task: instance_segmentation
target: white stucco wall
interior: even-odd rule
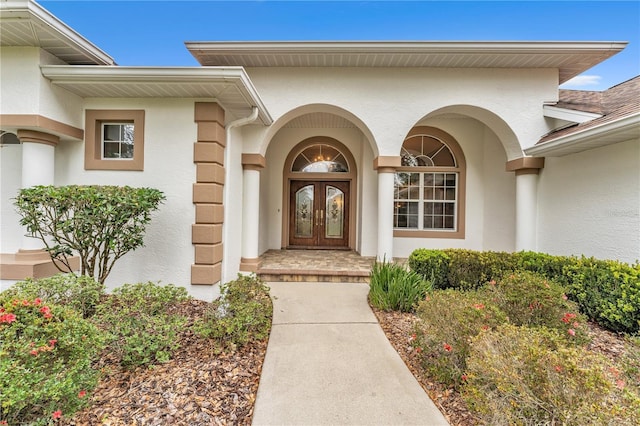
[[[538,237],[538,251],[558,255],[583,255],[606,259],[615,259],[632,263],[640,259],[640,138],[609,146],[557,158],[547,158],[539,180]]]
[[[456,105],[461,105],[479,108],[490,112],[496,121],[488,123],[503,141],[509,144],[506,150],[509,160],[521,156],[520,143],[523,148],[533,145],[550,129],[541,112],[543,103],[555,100],[557,96],[557,71],[549,69],[516,70],[496,69],[477,69],[321,68],[251,68],[247,70],[265,104],[276,121],[288,112],[305,105],[314,104],[334,105],[349,112],[361,120],[373,136],[375,142],[374,151],[375,155],[397,155],[405,135],[418,122],[430,112]],[[256,137],[253,142],[265,149],[275,129],[264,129],[262,138]],[[252,146],[253,152],[265,152]]]
[[[82,99],[68,91],[54,86],[40,73],[40,65],[63,64],[60,60],[45,51],[35,47],[1,47],[0,52],[0,114],[31,114],[40,115],[82,129]]]
[[[155,213],[145,235],[145,246],[126,255],[118,261],[107,281],[107,285],[112,288],[126,282],[159,281],[187,287],[192,294],[209,300],[214,289],[209,286],[190,286],[190,268],[194,261],[194,251],[191,241],[191,226],[195,220],[195,211],[192,201],[192,185],[195,181],[195,166],[193,162],[193,144],[196,140],[196,125],[194,121],[194,100],[148,99],[86,99],[86,109],[145,109],[145,156],[144,172],[84,170],[84,142],[70,142],[60,145],[56,150],[56,185],[77,184],[94,184],[127,185],[137,187],[152,187],[164,192],[166,200]]]

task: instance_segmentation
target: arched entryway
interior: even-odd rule
[[[285,162],[283,173],[284,190],[283,197],[283,246],[288,248],[333,249],[352,249],[355,241],[355,220],[356,180],[357,174],[355,160],[347,147],[335,139],[328,137],[311,137],[297,144],[290,152]]]

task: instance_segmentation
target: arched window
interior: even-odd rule
[[[291,172],[320,173],[349,173],[349,165],[343,153],[336,148],[330,145],[321,143],[317,143],[306,147],[297,155],[292,164]]]
[[[464,238],[464,198],[465,164],[464,156],[458,144],[452,136],[436,128],[421,126],[413,129],[405,139],[401,151],[401,166],[395,174],[394,213],[394,227],[396,236],[444,237],[457,238]]]

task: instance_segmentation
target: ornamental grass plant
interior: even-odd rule
[[[386,311],[395,310],[403,312],[413,312],[418,303],[425,298],[426,294],[431,291],[432,287],[431,281],[427,281],[419,274],[406,268],[402,265],[391,262],[384,261],[374,263],[370,278],[370,282],[369,301],[373,307]]]

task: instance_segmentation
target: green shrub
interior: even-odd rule
[[[576,425],[599,424],[634,425],[640,421],[640,400],[637,395],[625,388],[625,384],[616,379],[615,370],[606,358],[594,354],[579,346],[567,346],[564,340],[556,331],[543,328],[536,329],[505,324],[494,331],[477,336],[473,341],[467,365],[466,383],[461,391],[470,408],[474,411],[488,424],[496,425],[531,424],[557,424]]]
[[[477,289],[485,284],[490,278],[487,272],[486,263],[483,253],[478,251],[459,249],[449,249],[444,251],[448,256],[450,260],[448,271],[448,279],[449,287],[454,289],[467,290]]]
[[[567,284],[568,295],[579,304],[581,311],[589,317],[610,330],[628,333],[637,333],[640,329],[640,265],[631,266],[617,261],[605,261],[582,257],[566,264],[563,271]]]
[[[0,298],[0,420],[12,424],[48,424],[54,413],[59,411],[65,416],[71,414],[86,405],[89,394],[97,384],[98,373],[90,367],[104,343],[100,331],[71,308],[45,303],[39,299],[24,298],[16,299],[3,294]]]
[[[410,312],[414,310],[416,305],[420,302],[431,289],[431,282],[424,280],[422,276],[416,272],[407,270],[404,266],[390,262],[382,261],[384,262],[376,262],[373,266],[370,281],[369,301],[376,308],[387,311],[394,310],[405,312]]]
[[[582,345],[588,341],[586,318],[578,312],[578,307],[574,302],[567,300],[563,287],[536,274],[529,272],[517,272],[501,279],[497,282],[491,281],[483,290],[489,299],[497,305],[508,317],[511,323],[518,326],[543,326],[557,330],[565,336],[569,342]]]
[[[261,340],[267,338],[271,327],[272,305],[269,295],[269,288],[258,278],[254,275],[244,276],[239,274],[237,279],[221,285],[221,296],[218,300],[213,302],[202,320],[197,323],[195,329],[203,337],[216,340],[221,348],[232,349],[244,345],[254,339]]]
[[[178,337],[187,320],[180,315],[170,313],[171,309],[176,307],[179,303],[189,299],[185,289],[171,285],[161,286],[148,281],[147,283],[127,284],[119,288],[99,306],[94,320],[103,328],[108,331],[110,338],[108,350],[117,356],[123,366],[133,367],[149,365],[168,361],[171,357],[173,352],[179,348],[179,342]]]
[[[482,294],[475,291],[463,292],[450,289],[435,291],[419,304],[417,311],[418,320],[415,330],[416,337],[414,343],[416,350],[421,353],[421,365],[430,376],[447,385],[458,386],[466,369],[466,360],[469,353],[471,338],[483,332],[493,329],[507,320],[505,314],[493,304]]]
[[[151,221],[151,213],[156,210],[165,198],[161,191],[149,188],[138,188],[111,186],[83,186],[71,185],[62,187],[48,186],[37,186],[21,189],[14,203],[21,217],[20,224],[26,228],[30,235],[40,240],[52,258],[64,266],[59,268],[62,272],[72,271],[69,261],[71,256],[76,255],[80,258],[81,274],[91,276],[101,283],[104,283],[116,261],[129,252],[143,246],[143,238],[147,224]]]
[[[575,258],[560,256],[555,256],[543,253],[528,251],[522,251],[512,254],[517,270],[521,270],[536,273],[556,282],[563,285],[566,283],[563,270],[566,264],[573,261]]]
[[[448,275],[450,259],[448,255],[442,250],[423,249],[417,249],[409,255],[408,263],[411,270],[421,275],[426,280],[431,281],[434,289],[444,289],[449,287],[448,279]]]
[[[24,281],[17,282],[9,289],[4,292],[6,297],[16,297],[30,299],[38,298],[44,303],[48,303],[64,305],[72,308],[80,312],[84,318],[91,316],[105,291],[104,285],[100,284],[92,278],[87,276],[77,276],[69,274],[59,274],[51,277],[36,279],[29,278]]]

